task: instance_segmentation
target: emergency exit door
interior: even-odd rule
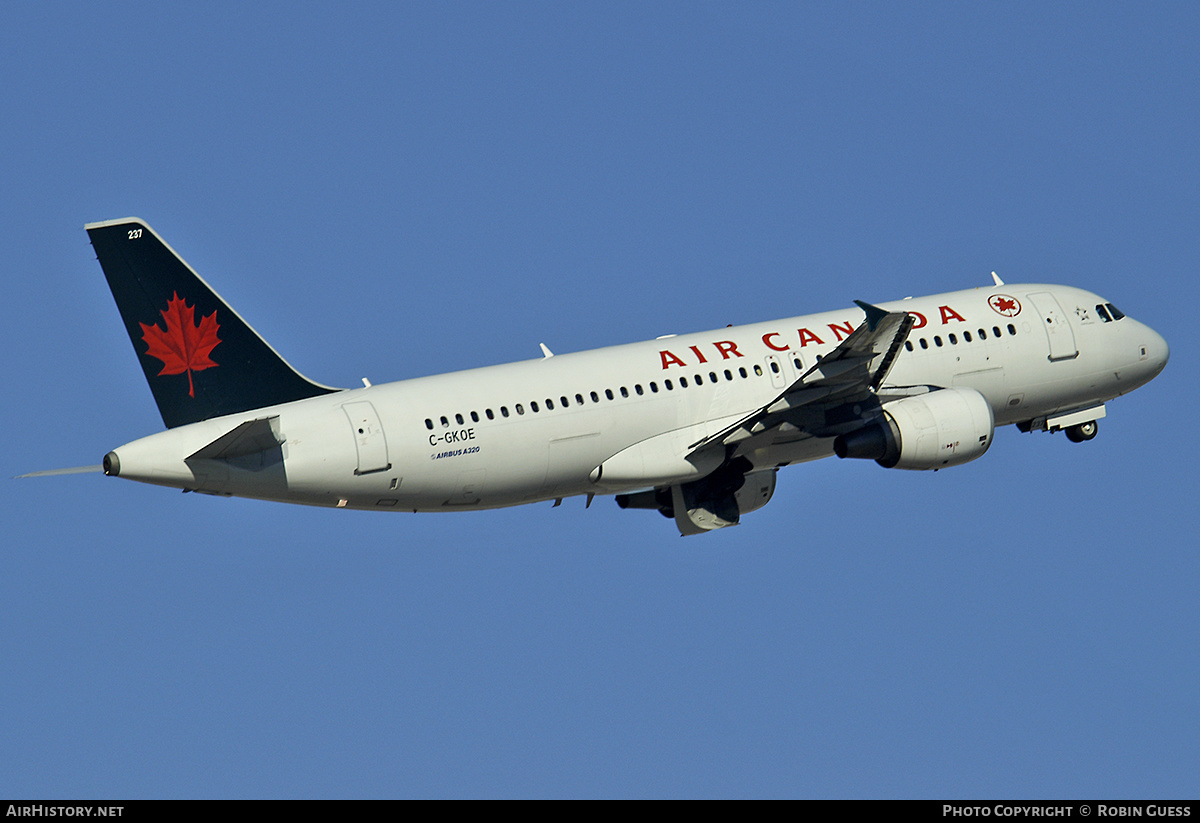
[[[1067,319],[1054,296],[1047,291],[1028,295],[1039,314],[1049,342],[1049,360],[1054,361],[1074,358],[1079,354],[1073,332]]]

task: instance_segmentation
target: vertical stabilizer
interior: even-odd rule
[[[163,419],[168,429],[211,418],[338,391],[313,382],[297,372],[203,281],[145,222],[135,217],[89,224],[85,226]]]

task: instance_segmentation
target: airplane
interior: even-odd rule
[[[612,495],[622,508],[655,510],[674,521],[682,536],[728,527],[771,501],[779,467],[826,458],[874,460],[885,469],[936,470],[973,461],[989,451],[996,427],[1012,424],[1022,431],[1063,432],[1075,443],[1094,439],[1108,402],[1154,379],[1169,360],[1169,346],[1159,334],[1088,290],[1049,284],[1007,285],[993,273],[993,286],[815,314],[555,356],[543,343],[539,359],[348,389],[319,385],[300,374],[269,345],[142,219],[128,218],[85,225],[167,430],[118,447],[103,457],[103,474],[193,492],[358,510],[436,512],[488,509],[583,496]]]

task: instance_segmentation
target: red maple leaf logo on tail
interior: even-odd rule
[[[146,354],[162,361],[164,365],[158,375],[173,375],[187,372],[189,381],[189,396],[195,397],[191,373],[219,365],[210,358],[211,350],[221,342],[217,335],[219,326],[215,319],[215,311],[207,317],[203,317],[198,325],[194,322],[194,306],[190,306],[174,292],[166,310],[161,311],[165,325],[165,330],[156,325],[139,324],[143,331],[143,338],[148,346]]]

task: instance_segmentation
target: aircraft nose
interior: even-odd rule
[[[1169,359],[1170,353],[1169,346],[1163,337],[1155,331],[1141,323],[1138,346],[1139,364],[1138,370],[1143,376],[1141,383],[1148,382],[1158,375],[1165,367]]]
[[[1162,371],[1169,359],[1170,355],[1169,345],[1161,335],[1150,329],[1149,359],[1155,366],[1155,376]]]

